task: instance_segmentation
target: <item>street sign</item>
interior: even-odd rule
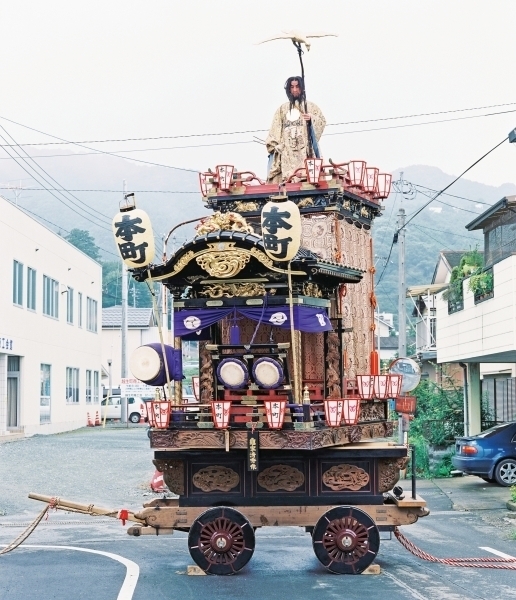
[[[145,384],[139,380],[135,378],[122,378],[120,382],[120,388],[121,396],[126,397],[145,397],[154,398],[155,394],[155,387]]]

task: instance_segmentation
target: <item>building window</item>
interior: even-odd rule
[[[51,365],[47,364],[41,364],[40,369],[40,423],[51,423],[51,396],[50,392],[51,386]]]
[[[15,260],[13,262],[13,303],[20,306],[23,306],[23,264]]]
[[[27,267],[27,308],[32,310],[36,310],[36,270],[29,267]]]
[[[73,299],[74,293],[73,288],[69,287],[67,289],[67,322],[71,324],[73,324],[74,317],[73,312]]]
[[[91,404],[92,400],[92,371],[90,370],[86,370],[86,402],[87,404]]]
[[[52,317],[58,318],[59,314],[59,293],[58,289],[59,285],[58,282],[44,275],[43,278],[43,313]]]
[[[83,311],[82,306],[82,297],[83,297],[81,292],[78,292],[78,326],[82,328],[83,323],[82,322],[82,315]]]
[[[97,311],[98,313],[97,305],[97,301],[94,300],[88,297],[87,300],[87,311],[86,326],[87,330],[93,332],[97,333]]]
[[[79,403],[79,369],[67,367],[66,370],[66,401],[69,403]]]
[[[94,375],[93,382],[93,403],[95,404],[99,404],[99,397],[100,383],[99,372],[94,370],[93,375]]]

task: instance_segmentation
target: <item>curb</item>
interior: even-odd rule
[[[516,513],[516,502],[508,501],[506,504],[507,509],[511,511],[515,511]]]

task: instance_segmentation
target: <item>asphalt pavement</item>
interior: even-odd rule
[[[28,595],[35,600],[95,599],[144,600],[151,598],[196,598],[225,599],[294,597],[304,599],[339,598],[426,599],[507,599],[516,597],[516,571],[462,568],[426,562],[412,555],[388,534],[384,533],[376,561],[382,574],[356,577],[331,575],[321,566],[313,552],[310,536],[301,528],[263,528],[256,531],[256,550],[249,564],[234,577],[187,576],[187,569],[193,562],[188,552],[185,533],[178,532],[171,536],[130,538],[118,520],[96,518],[59,511],[50,515],[19,549],[0,557],[0,600],[20,600]],[[137,509],[155,495],[148,487],[154,470],[145,425],[126,428],[89,428],[53,436],[38,436],[0,445],[0,546],[11,542],[44,506],[27,498],[29,491],[107,507]],[[403,529],[406,536],[422,549],[439,557],[495,556],[497,552],[516,557],[516,514],[505,509],[510,491],[472,476],[447,479],[417,481],[417,492],[427,500],[432,514]],[[399,482],[410,494],[410,480]]]

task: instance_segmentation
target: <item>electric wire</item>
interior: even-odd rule
[[[257,129],[253,130],[247,130],[212,133],[186,134],[181,135],[146,137],[103,139],[79,141],[44,142],[23,144],[29,146],[53,145],[72,144],[80,144],[103,143],[116,142],[139,141],[201,137],[233,135],[264,132],[269,130],[263,129]],[[478,110],[483,110],[493,108],[500,108],[506,106],[514,106],[516,102],[506,103],[477,107],[457,109],[442,111],[437,111],[426,113],[419,113],[408,115],[370,119],[352,121],[332,123],[327,124],[326,127],[386,121],[437,115]],[[2,119],[9,120],[3,116]]]

